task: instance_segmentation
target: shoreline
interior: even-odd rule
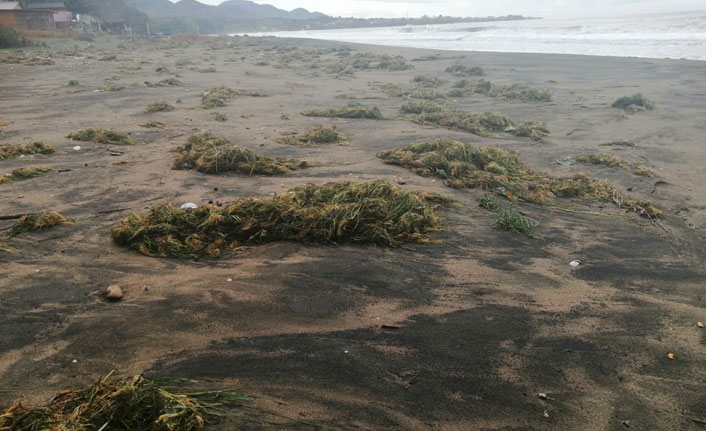
[[[285,40],[315,42],[313,43],[329,42],[341,44],[348,44],[365,48],[382,48],[390,50],[395,49],[417,50],[427,52],[439,52],[462,55],[467,54],[530,55],[563,56],[608,59],[623,59],[644,60],[667,61],[692,62],[706,63],[706,59],[673,58],[665,57],[646,57],[630,56],[581,54],[565,53],[531,52],[503,51],[452,50],[454,49],[431,48],[391,45],[365,43],[344,41],[329,39],[323,39],[300,37],[283,37],[265,34],[261,35],[250,33],[234,33],[226,35],[229,37],[238,37],[271,38]],[[218,37],[216,34],[212,36]]]

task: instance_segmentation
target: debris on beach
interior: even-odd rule
[[[629,96],[625,96],[618,99],[611,105],[612,107],[625,110],[629,113],[635,113],[644,111],[649,110],[653,110],[655,106],[650,100],[641,93],[639,93]]]
[[[106,299],[113,301],[117,301],[123,298],[124,294],[123,295],[123,291],[119,286],[115,285],[110,285],[106,290]]]
[[[40,213],[30,214],[22,216],[10,230],[9,236],[15,236],[27,232],[45,229],[60,225],[71,224],[72,221],[57,212],[48,212],[46,213]]]
[[[334,108],[326,110],[311,110],[303,112],[302,115],[312,117],[346,118],[377,119],[381,119],[382,115],[380,111],[377,107],[367,107],[356,103],[352,103],[345,107],[341,108]]]
[[[52,168],[44,166],[46,167],[36,167],[19,168],[15,169],[10,173],[4,176],[0,177],[0,184],[17,181],[25,180],[43,175],[52,171]]]
[[[293,170],[309,167],[309,163],[301,160],[272,158],[258,154],[244,147],[231,143],[225,138],[216,136],[210,133],[205,133],[191,136],[185,145],[178,148],[173,165],[175,169],[194,169],[206,174],[215,174],[225,172],[233,172],[250,175],[254,174],[269,175],[285,174]]]
[[[210,205],[187,211],[180,210],[169,204],[159,205],[147,213],[132,214],[112,228],[112,238],[118,244],[152,257],[213,258],[232,253],[244,245],[276,241],[290,241],[325,244],[345,242],[381,245],[395,247],[408,242],[424,243],[430,240],[429,233],[440,229],[440,220],[435,210],[450,200],[440,195],[424,192],[411,193],[390,182],[378,180],[360,183],[330,183],[320,186],[309,184],[300,186],[277,195],[270,199],[244,198],[222,208]]]
[[[141,143],[132,138],[128,135],[122,132],[104,129],[97,129],[87,128],[70,133],[67,138],[77,141],[86,142],[92,142],[100,144],[115,145],[140,145]]]
[[[335,127],[329,126],[318,126],[313,128],[305,134],[297,136],[284,137],[278,140],[279,143],[288,145],[303,146],[316,146],[324,144],[342,143],[344,139],[343,135],[338,132]]]
[[[526,202],[545,205],[553,201],[555,197],[606,201],[615,203],[618,207],[630,210],[651,218],[659,217],[663,212],[648,201],[633,200],[625,199],[617,189],[606,182],[600,181],[583,174],[578,174],[568,178],[557,178],[533,170],[521,162],[517,153],[491,147],[482,147],[450,140],[441,140],[413,144],[381,152],[376,156],[386,163],[406,167],[418,175],[443,178],[447,186],[454,188],[479,188],[514,201]]]
[[[19,144],[9,144],[0,146],[0,160],[30,155],[39,154],[47,155],[55,153],[56,149],[52,146],[43,142],[34,142],[32,143],[23,145]]]
[[[90,431],[96,430],[127,431],[141,430],[146,431],[197,431],[204,430],[207,424],[218,422],[227,416],[237,413],[245,401],[251,401],[250,397],[240,395],[228,390],[194,392],[183,394],[170,392],[157,382],[140,375],[121,379],[112,378],[112,372],[94,384],[80,390],[63,390],[53,397],[47,405],[36,407],[26,407],[23,403],[19,402],[0,412],[0,430],[25,431],[53,430]]]

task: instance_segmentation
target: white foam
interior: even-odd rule
[[[261,33],[256,35],[309,38],[371,44],[435,49],[440,50],[545,53],[595,55],[610,56],[706,60],[706,11],[674,14],[646,15],[606,19],[533,20],[396,27]]]

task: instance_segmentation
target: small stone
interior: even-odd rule
[[[622,421],[622,425],[627,428],[631,427],[630,426],[630,422],[626,420],[624,421]]]
[[[119,300],[123,298],[123,292],[121,288],[116,285],[112,285],[107,288],[107,291],[106,298],[110,300]]]
[[[406,183],[406,181],[404,180],[398,180],[397,183],[399,185],[405,185]]]
[[[698,323],[697,321],[697,327],[702,328],[704,328],[704,324],[703,323],[699,321]]]

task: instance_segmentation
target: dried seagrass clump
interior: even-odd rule
[[[39,154],[47,155],[55,153],[55,148],[52,146],[43,142],[36,142],[24,145],[16,144],[9,144],[0,146],[0,160],[30,155]]]
[[[203,431],[208,424],[215,424],[225,417],[237,413],[243,403],[251,398],[228,391],[208,391],[191,393],[184,395],[170,392],[156,382],[140,376],[121,379],[113,379],[110,373],[96,383],[80,390],[65,390],[56,395],[47,405],[39,407],[27,407],[21,403],[16,403],[0,413],[0,430],[25,431],[55,430],[68,431],[93,431],[100,430],[123,431]]]
[[[326,110],[311,110],[303,112],[302,115],[306,116],[315,117],[344,118],[375,119],[381,119],[382,115],[380,111],[377,107],[367,107],[357,104],[352,104],[342,108],[337,108]]]
[[[46,213],[40,213],[25,215],[20,218],[10,231],[10,236],[15,236],[22,233],[50,228],[58,225],[71,224],[71,220],[66,218],[58,212],[50,212]]]
[[[286,145],[307,146],[315,146],[324,144],[343,143],[344,137],[339,133],[338,133],[335,127],[327,126],[323,126],[321,127],[315,127],[305,134],[300,136],[286,137],[282,138],[278,142]]]
[[[219,86],[211,89],[202,96],[202,105],[204,109],[211,109],[217,107],[222,107],[227,105],[229,101],[239,95],[237,91],[230,88],[226,86]]]
[[[174,110],[175,108],[171,105],[163,101],[156,101],[158,102],[153,102],[147,105],[146,112],[148,113],[165,112],[169,112]]]
[[[476,95],[483,95],[508,100],[513,100],[529,102],[551,102],[553,98],[552,92],[547,89],[534,87],[522,84],[501,85],[495,84],[488,80],[482,79],[472,81],[462,80],[455,83],[449,95],[452,97],[460,97]]]
[[[52,171],[52,168],[48,167],[27,167],[25,168],[19,168],[15,169],[8,175],[0,177],[0,184],[11,182],[20,181],[25,180],[43,175]]]
[[[612,107],[622,109],[630,113],[635,113],[648,110],[652,110],[655,106],[654,103],[641,93],[639,93],[629,96],[625,96],[618,99],[611,105]]]
[[[533,170],[521,162],[518,154],[491,147],[481,147],[455,141],[440,140],[413,144],[381,152],[376,156],[386,163],[405,167],[422,176],[434,176],[443,178],[448,186],[455,188],[479,188],[507,198],[513,201],[529,202],[539,204],[548,204],[556,197],[567,198],[592,199],[613,202],[620,207],[628,209],[649,217],[659,217],[663,212],[647,201],[626,200],[616,188],[606,182],[600,181],[583,174],[577,174],[569,178],[557,178]]]
[[[93,142],[101,144],[114,145],[139,145],[140,143],[126,134],[121,132],[104,129],[97,129],[87,128],[70,133],[67,137],[75,141],[88,142]]]
[[[293,170],[309,167],[309,163],[301,160],[272,158],[260,155],[246,148],[230,143],[227,139],[207,133],[190,136],[186,145],[179,147],[173,165],[175,169],[193,169],[204,173],[213,174],[227,172],[233,172],[250,175],[254,174],[269,175],[285,174]]]
[[[182,210],[166,204],[155,207],[149,213],[132,214],[112,229],[113,240],[118,244],[153,257],[212,258],[231,253],[243,245],[277,241],[294,241],[306,243],[338,243],[343,242],[373,244],[395,247],[407,242],[429,242],[428,234],[440,228],[440,221],[435,210],[449,199],[430,193],[410,193],[387,181],[371,181],[360,183],[330,183],[320,186],[309,184],[297,187],[268,199],[243,198],[224,208],[206,206],[191,210]]]

